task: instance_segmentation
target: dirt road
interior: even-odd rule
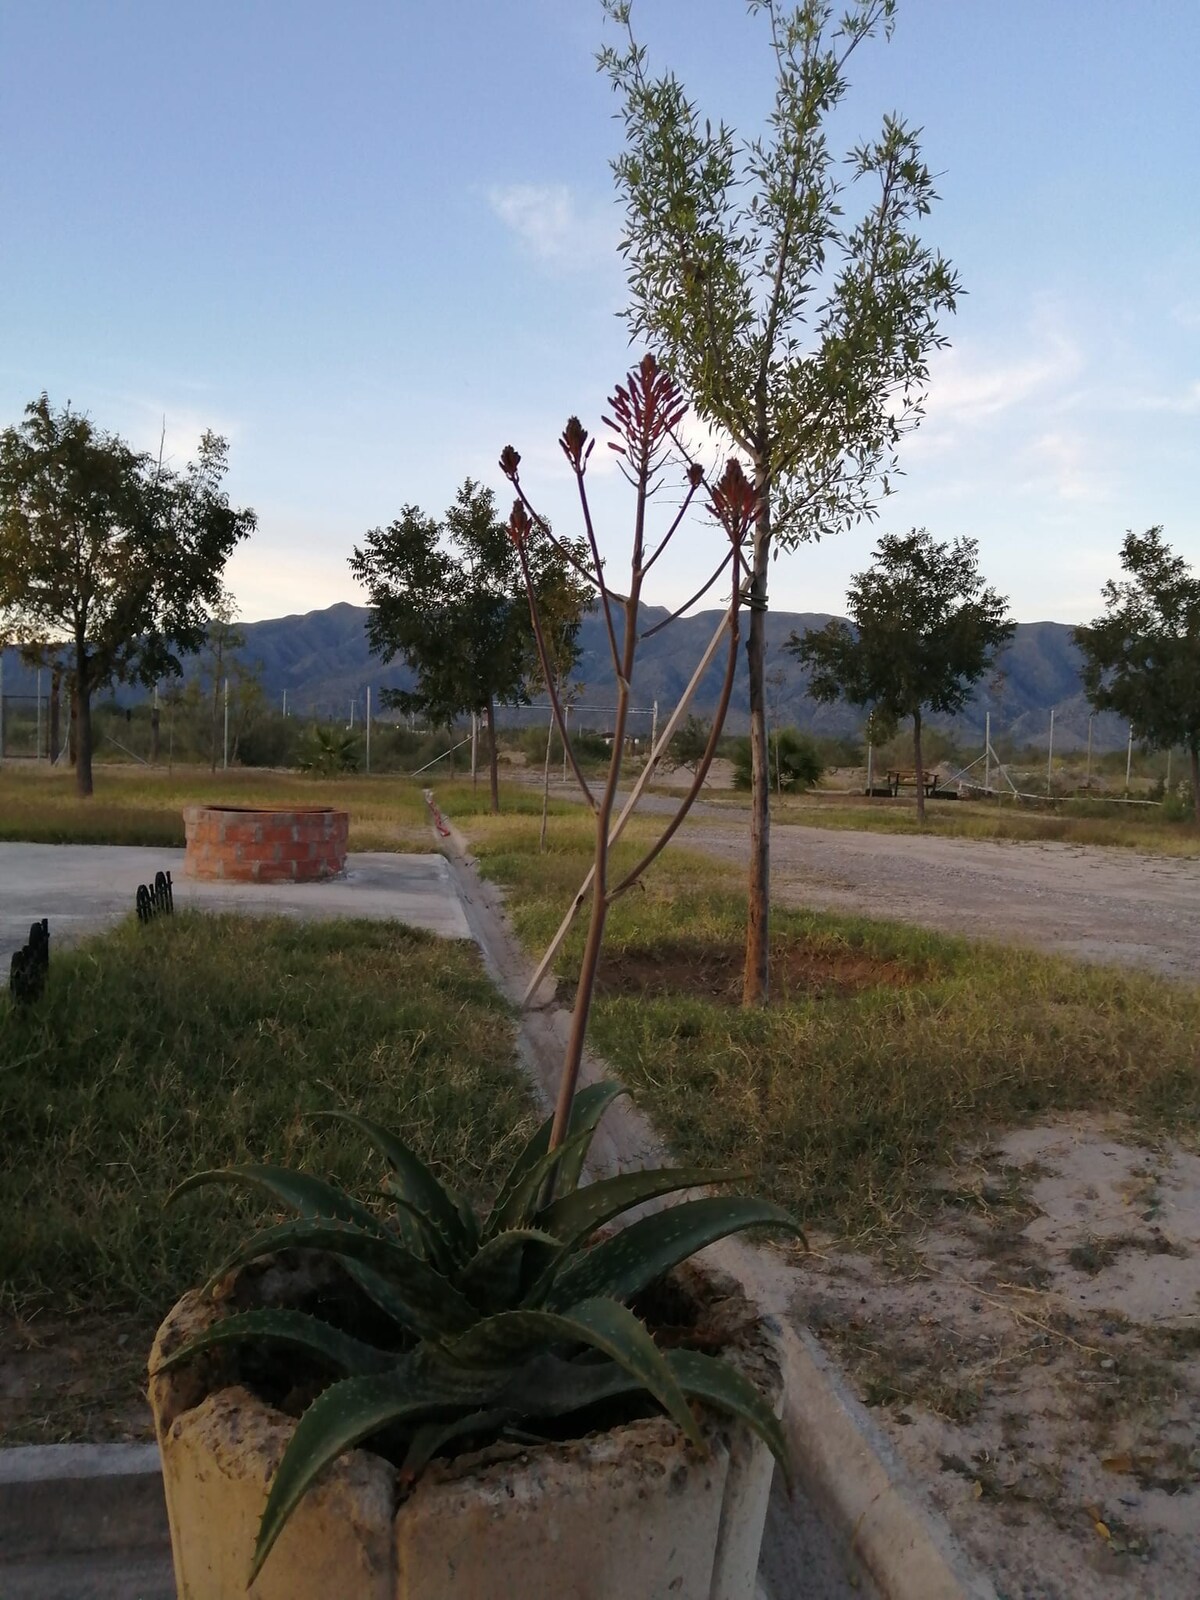
[[[929,836],[834,831],[775,822],[771,828],[772,890],[776,903],[894,918],[958,934],[1024,944],[1092,962],[1141,968],[1178,979],[1200,981],[1200,862],[1116,849],[1049,843],[978,841]],[[685,843],[739,863],[748,861],[748,819],[707,812],[684,825]]]

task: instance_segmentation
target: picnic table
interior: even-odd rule
[[[936,792],[940,777],[939,770],[922,770],[919,776],[916,770],[890,769],[887,774],[887,785],[892,796],[896,798],[902,785],[917,786],[918,776],[926,797],[933,797]]]

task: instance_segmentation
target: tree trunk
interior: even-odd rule
[[[68,760],[73,769],[77,765],[78,745],[78,698],[76,690],[72,681],[69,694]]]
[[[926,820],[921,733],[921,719],[920,710],[913,712],[913,740],[917,805],[917,821],[923,826]]]
[[[500,810],[498,787],[498,755],[493,701],[489,698],[486,707],[486,717],[489,740],[490,807],[492,814],[498,814]]]
[[[554,727],[554,718],[552,714],[548,730],[544,764],[542,807],[539,841],[539,851],[544,853],[546,847],[548,812],[549,784],[549,775]]]
[[[1189,745],[1189,763],[1195,824],[1200,825],[1200,743],[1194,742]]]
[[[743,1005],[765,1005],[769,996],[769,897],[770,781],[765,702],[765,632],[770,534],[769,491],[760,487],[754,546],[747,652],[749,690],[751,754],[751,812],[746,945],[743,984]],[[756,487],[764,482],[761,467],[756,463]]]
[[[49,716],[49,761],[52,766],[56,764],[59,757],[60,741],[61,670],[57,667],[52,670]]]
[[[86,667],[82,662],[77,669],[75,699],[76,745],[76,776],[77,794],[82,798],[90,797],[93,793],[92,754],[92,727],[90,701],[91,686],[87,678]]]

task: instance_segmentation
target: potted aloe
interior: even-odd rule
[[[263,1194],[285,1218],[253,1235],[166,1318],[151,1357],[151,1393],[162,1456],[180,1600],[406,1597],[499,1600],[499,1596],[750,1600],[773,1461],[784,1462],[779,1364],[772,1334],[733,1286],[686,1264],[703,1247],[750,1226],[799,1230],[771,1203],[723,1193],[686,1196],[726,1181],[696,1168],[663,1168],[582,1181],[591,1139],[618,1086],[576,1088],[607,913],[673,835],[708,772],[732,686],[753,489],[735,461],[710,488],[699,465],[688,461],[682,502],[656,543],[648,537],[647,505],[677,447],[685,403],[672,380],[647,356],[612,397],[609,428],[636,497],[629,592],[614,593],[602,565],[584,480],[593,442],[574,417],[559,440],[577,481],[590,562],[560,546],[594,584],[617,674],[617,706],[610,771],[594,793],[572,752],[552,671],[546,671],[557,722],[597,828],[588,927],[556,1110],[525,1145],[487,1210],[478,1211],[440,1180],[396,1134],[342,1110],[387,1170],[378,1193],[359,1199],[311,1175],[260,1165],[198,1174],[179,1186],[175,1200],[206,1184],[240,1185]],[[730,598],[706,661],[722,643],[727,655],[718,715],[692,788],[641,863],[614,882],[608,866],[644,578],[700,494],[724,536],[722,555],[701,595],[728,574]],[[555,537],[528,499],[511,446],[500,464],[518,494],[508,526],[524,568],[530,539]],[[543,649],[542,625],[531,593],[533,631]]]

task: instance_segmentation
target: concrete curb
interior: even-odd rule
[[[732,1238],[706,1252],[707,1257],[740,1280],[749,1294],[782,1324],[788,1365],[783,1418],[799,1483],[827,1526],[855,1586],[865,1577],[882,1600],[998,1600],[993,1583],[972,1567],[943,1522],[920,1502],[918,1491],[888,1443],[816,1340],[807,1331],[790,1328],[785,1319],[788,1292],[781,1289],[778,1262]],[[512,1002],[518,1005],[532,969],[507,925],[501,893],[479,875],[464,836],[452,825],[440,841],[458,885],[467,917],[493,979]],[[553,984],[548,980],[537,998],[541,1007],[522,1012],[518,1040],[520,1057],[550,1104],[566,1037],[566,1011],[552,1006]],[[617,1102],[600,1129],[589,1165],[595,1176],[659,1161],[664,1153],[648,1123],[626,1102]],[[784,1500],[768,1521],[768,1538],[776,1548],[764,1550],[764,1566],[777,1600],[806,1590],[805,1574],[810,1562],[805,1529]],[[580,1081],[589,1082],[606,1075],[604,1064],[587,1053]]]
[[[0,1562],[8,1564],[52,1557],[87,1556],[110,1550],[165,1549],[169,1536],[157,1445],[70,1444],[66,1445],[13,1447],[0,1451]]]

